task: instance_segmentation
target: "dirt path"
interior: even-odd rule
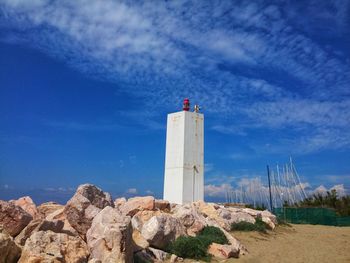
[[[242,256],[238,259],[232,259],[225,262],[253,262],[260,263],[278,262],[282,263],[287,262],[291,262],[295,263],[304,262],[310,263],[317,262],[350,262],[350,227],[342,227],[306,225],[291,225],[290,227],[286,226],[279,227],[274,231],[267,234],[262,234],[255,232],[235,232],[234,236],[240,240],[248,249],[250,254]]]

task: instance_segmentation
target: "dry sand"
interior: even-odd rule
[[[287,262],[299,263],[300,262],[310,263],[317,262],[346,262],[350,263],[350,227],[341,227],[314,225],[291,225],[290,227],[286,226],[278,226],[275,231],[272,231],[267,234],[262,234],[255,232],[236,232],[232,234],[241,241],[249,249],[249,254],[242,256],[238,259],[225,261],[228,262],[255,262],[259,263],[280,262],[282,263]]]
[[[244,244],[249,251],[249,254],[242,256],[238,259],[231,259],[224,261],[217,261],[213,260],[213,262],[242,263],[287,263],[291,262],[296,263],[329,263],[342,262],[350,263],[350,227],[340,227],[313,225],[292,225],[288,226],[279,226],[274,231],[270,231],[266,234],[255,232],[233,232],[232,234]],[[194,260],[185,260],[185,262],[199,262]]]

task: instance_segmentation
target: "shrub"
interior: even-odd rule
[[[182,236],[178,238],[171,244],[167,250],[172,253],[184,258],[200,259],[206,261],[210,261],[210,257],[207,253],[208,248],[210,244],[214,242],[220,244],[228,244],[228,240],[224,234],[219,228],[211,226],[206,226],[196,237],[186,236]]]
[[[203,259],[205,259],[208,255],[207,256],[207,251],[208,245],[201,240],[201,239],[197,237],[185,236],[179,236],[170,246],[170,252],[184,258]]]
[[[198,238],[199,238],[208,242],[209,242],[208,246],[212,243],[224,244],[228,244],[228,241],[225,235],[219,228],[212,226],[207,226],[199,233]]]
[[[253,231],[266,232],[267,227],[266,223],[263,222],[261,218],[256,218],[256,222],[254,224],[252,223],[242,221],[237,223],[233,223],[231,226],[231,230],[234,231]]]

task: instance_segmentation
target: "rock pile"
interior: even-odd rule
[[[70,262],[74,263],[91,262],[132,262],[135,256],[148,262],[161,262],[169,258],[171,262],[179,261],[179,258],[164,251],[166,247],[180,236],[195,236],[206,226],[219,227],[229,241],[229,245],[224,245],[213,243],[208,247],[208,253],[219,259],[224,259],[246,253],[244,246],[229,233],[231,224],[242,221],[254,223],[257,218],[261,218],[272,230],[277,223],[274,215],[267,211],[259,211],[247,208],[234,208],[201,201],[183,205],[170,204],[167,200],[155,200],[152,196],[129,198],[131,199],[120,198],[113,201],[110,195],[93,185],[85,184],[78,187],[77,191],[65,206],[50,202],[36,206],[30,197],[24,197],[17,200],[5,201],[0,201],[0,262]]]

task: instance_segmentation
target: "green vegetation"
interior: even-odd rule
[[[135,255],[134,253],[134,263],[152,263],[152,261],[150,261],[141,257],[136,253]]]
[[[231,230],[234,231],[257,231],[261,232],[266,233],[266,229],[268,228],[267,224],[263,222],[261,218],[256,218],[256,222],[254,224],[252,223],[242,221],[242,222],[237,223],[233,223],[231,226]]]
[[[307,198],[295,205],[295,206],[300,207],[317,207],[330,208],[335,209],[336,213],[341,216],[350,216],[350,196],[348,195],[349,196],[338,197],[336,190],[334,190],[334,189],[329,192],[328,190],[326,194],[327,195],[315,194],[311,197]]]
[[[258,205],[260,204],[255,205],[255,206],[251,204],[246,204],[245,207],[247,208],[251,208],[257,210],[263,211],[267,209],[267,208],[264,204]]]
[[[182,236],[178,238],[169,246],[168,251],[181,257],[207,261],[209,262],[211,257],[207,254],[207,250],[210,244],[214,242],[220,244],[228,244],[228,240],[224,234],[219,228],[211,226],[207,226],[195,237],[186,236]]]

